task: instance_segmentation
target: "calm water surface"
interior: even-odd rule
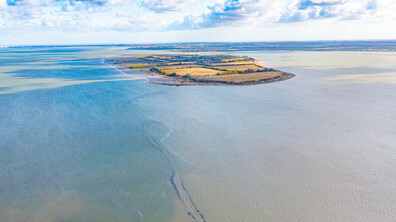
[[[239,55],[247,55],[261,60],[264,64],[297,74],[295,78],[283,82],[253,86],[214,86],[172,87],[147,84],[149,75],[145,72],[126,74],[103,62],[104,58],[119,55],[152,53],[143,51],[127,51],[123,48],[97,47],[77,47],[73,48],[48,48],[0,49],[0,221],[195,221],[276,221],[393,221],[396,214],[396,53],[378,52],[233,52]]]

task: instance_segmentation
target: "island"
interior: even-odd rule
[[[223,55],[206,55],[184,54],[162,54],[160,55],[141,55],[117,58],[109,60],[116,64],[134,70],[141,70],[150,71],[158,76],[166,78],[166,81],[150,81],[151,84],[171,85],[175,86],[190,85],[251,85],[275,82],[289,79],[295,76],[294,74],[283,72],[279,70],[263,66],[258,60],[245,56]]]

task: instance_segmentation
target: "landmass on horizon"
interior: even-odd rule
[[[261,65],[261,62],[252,58],[245,56],[223,55],[210,55],[206,56],[202,55],[180,54],[175,55],[169,54],[161,55],[142,55],[118,58],[109,60],[119,65],[134,70],[139,70],[150,71],[156,75],[167,78],[165,81],[152,81],[151,84],[156,84],[177,86],[188,85],[252,85],[275,82],[289,79],[295,76],[295,75]]]
[[[185,52],[215,51],[249,51],[272,50],[288,50],[311,51],[396,51],[396,40],[367,40],[363,41],[291,41],[269,42],[220,42],[174,43],[140,44],[135,44],[130,46],[129,50],[169,50]]]
[[[129,50],[163,50],[181,52],[205,52],[228,51],[261,51],[265,50],[272,51],[387,51],[389,52],[396,51],[396,40],[347,40],[339,41],[341,40],[333,41],[299,41],[251,42],[186,42],[164,43],[151,43],[129,44],[94,44],[84,45],[86,44],[77,45],[73,44],[69,45],[43,45],[9,46],[3,46],[1,47],[18,48],[22,47],[25,48],[34,47],[32,48],[61,47],[71,47],[94,46],[111,46],[128,47]]]

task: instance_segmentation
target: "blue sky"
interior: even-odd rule
[[[0,45],[61,44],[133,43],[180,42],[213,41],[242,41],[325,40],[363,39],[396,39],[396,0],[240,0],[220,0],[216,1],[200,0],[0,0]]]

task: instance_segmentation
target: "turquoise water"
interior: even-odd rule
[[[166,129],[160,125],[154,127],[147,116],[156,110],[150,110],[152,105],[145,103],[145,98],[169,90],[165,87],[151,87],[142,80],[129,80],[117,70],[102,63],[102,58],[91,58],[93,51],[105,53],[98,49],[85,48],[65,49],[52,48],[47,50],[23,49],[3,51],[2,56],[8,58],[1,61],[1,70],[12,70],[1,73],[3,84],[10,84],[1,87],[0,104],[0,194],[0,209],[1,221],[128,221],[132,219],[146,221],[167,221],[173,216],[173,191],[169,179],[172,173],[167,161],[158,149],[150,144],[147,138],[150,133],[160,138],[166,135]],[[72,82],[70,86],[50,88],[54,82],[81,81],[126,79],[126,80],[103,82]],[[48,83],[35,83],[34,79],[49,79]],[[11,85],[20,78],[25,78],[21,84],[16,86]],[[152,129],[149,133],[144,130],[144,124],[150,125]]]
[[[150,53],[143,51],[127,51],[123,48],[111,47],[78,47],[74,48],[46,48],[0,49],[0,221],[279,221],[390,221],[395,218],[396,194],[396,100],[396,53],[366,52],[234,52],[240,55],[249,55],[271,66],[296,74],[295,78],[282,82],[253,86],[212,86],[172,87],[146,84],[150,75],[143,72],[126,74],[104,62],[104,58],[121,55]]]

